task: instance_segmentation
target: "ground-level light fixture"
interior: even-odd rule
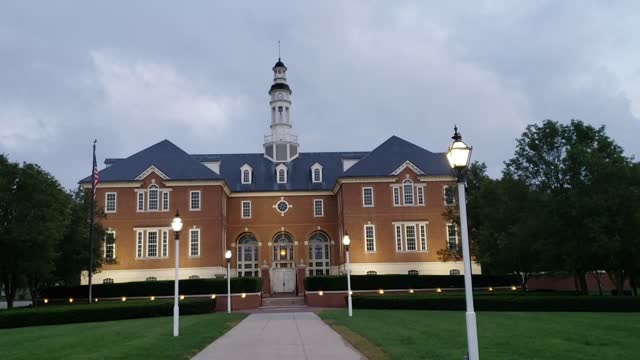
[[[121,300],[123,302],[124,302],[128,299],[126,297],[122,297]]]
[[[184,295],[180,295],[180,300],[184,300],[185,298],[185,296]]]
[[[490,292],[494,291],[494,288],[493,287],[489,287],[488,289]]]
[[[74,299],[73,298],[69,298],[68,302],[69,300],[69,303],[73,303],[74,301]]]
[[[151,296],[150,299],[151,301],[155,301],[155,296]]]
[[[384,294],[384,290],[383,289],[379,289],[378,292],[381,296],[382,295]]]
[[[412,294],[414,293],[414,290],[413,289],[409,289],[409,293]]]
[[[442,291],[442,289],[441,288],[437,288],[436,291],[437,293],[441,293]]]
[[[49,301],[46,297],[44,300],[43,298],[43,301],[46,305]]]
[[[241,296],[241,298],[246,298],[247,294],[246,296],[246,293],[242,293]]]
[[[514,291],[518,290],[517,289],[516,286],[511,286],[511,290]]]
[[[214,294],[212,294],[211,297],[211,299],[216,299],[216,295]]]
[[[321,289],[318,293],[319,296],[323,296],[324,294],[324,293]]]

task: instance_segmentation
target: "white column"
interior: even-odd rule
[[[466,307],[466,321],[469,358],[469,360],[479,360],[479,354],[477,332],[476,317],[473,302],[473,292],[471,270],[471,258],[470,254],[468,232],[467,223],[466,204],[465,187],[464,182],[458,182],[459,203],[461,227],[464,268],[465,291]]]

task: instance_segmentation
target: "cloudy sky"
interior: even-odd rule
[[[272,82],[271,68],[277,59],[277,40],[282,41],[282,59],[289,68],[288,79],[293,91],[292,119],[303,151],[370,150],[393,134],[433,151],[444,151],[449,143],[453,124],[458,124],[466,140],[475,147],[474,159],[487,162],[492,175],[498,175],[504,161],[513,155],[515,141],[526,125],[549,118],[564,122],[577,118],[597,126],[606,125],[608,133],[631,155],[640,156],[640,38],[637,34],[640,4],[633,1],[469,1],[448,5],[434,1],[265,1],[243,2],[221,1],[60,1],[50,2],[17,0],[0,3],[0,151],[14,161],[38,162],[69,188],[90,172],[92,139],[98,138],[98,162],[107,157],[126,157],[165,138],[192,153],[260,152],[270,119],[267,90]]]

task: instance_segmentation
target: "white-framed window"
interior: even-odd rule
[[[419,271],[417,270],[409,270],[408,273],[408,275],[416,276],[419,275]]]
[[[403,201],[404,205],[414,205],[413,182],[408,179],[403,182]]]
[[[161,257],[168,257],[169,245],[169,235],[168,230],[162,230],[161,252]]]
[[[115,231],[106,231],[105,234],[103,251],[104,257],[107,260],[114,260],[116,255],[115,252],[115,238],[116,234]]]
[[[258,249],[258,242],[252,234],[246,233],[237,240],[237,269],[239,277],[259,277]]]
[[[114,283],[114,279],[112,278],[104,278],[103,280],[103,284],[112,284]]]
[[[418,186],[416,187],[417,195],[417,205],[423,205],[425,204],[424,191],[424,187],[422,186]]]
[[[371,187],[363,187],[362,190],[362,195],[363,207],[374,207],[374,201],[373,188]]]
[[[308,265],[309,265],[308,270],[309,276],[318,276],[329,275],[330,271],[330,242],[328,237],[323,232],[317,231],[312,234],[309,240],[308,245],[309,256]]]
[[[402,229],[402,225],[398,224],[396,224],[395,227],[395,233],[396,247],[396,251],[403,251],[403,246]]]
[[[447,237],[447,248],[450,250],[457,250],[458,246],[458,244],[457,225],[453,224],[450,223],[446,225]]]
[[[393,202],[394,206],[399,206],[401,205],[400,200],[400,189],[398,186],[394,186],[393,189]]]
[[[314,207],[314,217],[323,217],[324,215],[323,199],[314,199],[314,203],[313,201]]]
[[[414,222],[410,221],[403,221],[399,222],[393,222],[395,243],[396,252],[404,252],[427,251],[427,221],[418,221]]]
[[[366,272],[366,275],[373,276],[373,275],[377,275],[377,271],[371,270],[370,270]]]
[[[139,212],[144,211],[144,192],[142,191],[138,192],[137,193],[137,211]]]
[[[450,275],[454,276],[461,275],[461,271],[458,269],[451,269],[449,272]]]
[[[157,257],[158,255],[158,232],[156,231],[147,231],[147,250],[146,257]]]
[[[199,191],[190,191],[190,211],[199,211],[201,208],[201,192]]]
[[[278,181],[276,182],[280,184],[287,183],[287,169],[286,165],[282,164],[281,164],[276,167],[277,180]]]
[[[104,209],[105,213],[115,213],[117,209],[117,197],[115,192],[108,192],[106,193],[105,194],[105,205]]]
[[[416,237],[416,226],[412,224],[413,225],[405,225],[405,237],[406,247],[407,251],[415,251],[417,250]]]
[[[147,210],[150,211],[158,211],[159,207],[159,189],[157,185],[153,184],[149,186],[148,191],[148,201]]]
[[[241,172],[241,183],[244,184],[251,184],[252,182],[252,167],[247,164],[245,164],[240,168]]]
[[[241,217],[244,219],[248,219],[252,217],[251,208],[251,201],[247,200],[241,202]]]
[[[200,255],[200,229],[190,229],[189,234],[189,256],[194,257],[196,257]]]
[[[147,277],[146,280],[148,282],[157,281],[157,277]]]
[[[369,224],[365,225],[364,226],[365,250],[365,252],[375,252],[376,247],[375,244],[375,225]]]
[[[162,211],[169,211],[169,191],[163,191],[162,194]]]
[[[321,183],[323,180],[322,171],[322,167],[320,164],[316,163],[311,167],[312,182],[315,183]]]
[[[139,229],[136,233],[136,258],[143,258],[144,256],[144,251],[143,253],[144,247],[144,232],[140,230]]]
[[[190,275],[188,279],[191,280],[200,279],[200,276],[198,275]]]
[[[451,186],[445,186],[443,187],[444,205],[447,206],[451,206],[455,205],[455,195],[454,188]]]

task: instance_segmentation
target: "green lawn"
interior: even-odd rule
[[[494,360],[531,359],[547,360],[629,359],[640,359],[640,313],[560,313],[528,312],[479,312],[477,316],[481,358]],[[358,344],[356,335],[356,347],[380,348],[392,359],[444,359],[461,360],[466,352],[466,333],[464,312],[442,311],[380,310],[354,310],[353,319],[348,319],[344,310],[323,312],[319,315],[341,332],[345,332],[349,341],[349,330],[369,340],[369,344]]]
[[[62,325],[42,326],[0,330],[0,351],[3,359],[63,359],[67,360],[78,359],[188,359],[224,333],[245,317],[247,314],[236,313],[230,314],[219,313],[202,315],[180,316],[181,335],[177,338],[172,337],[172,317],[167,317]]]

